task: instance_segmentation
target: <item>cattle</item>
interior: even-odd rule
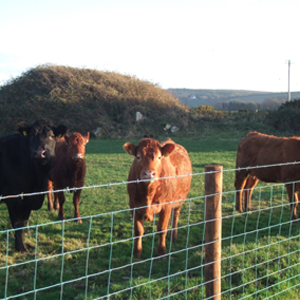
[[[58,217],[61,220],[65,219],[63,207],[65,200],[65,196],[62,190],[67,188],[71,188],[73,193],[73,202],[75,210],[74,217],[78,223],[82,223],[79,211],[79,202],[86,172],[85,151],[85,147],[89,140],[89,132],[84,136],[77,132],[75,132],[70,136],[67,135],[57,140],[55,149],[56,161],[50,177],[51,180],[48,181],[48,209],[53,210],[52,196],[51,190],[61,190],[54,193],[54,207],[59,210]]]
[[[292,218],[297,220],[297,207],[299,202],[297,192],[300,192],[300,183],[288,184],[288,182],[296,181],[300,179],[300,164],[289,164],[278,166],[256,168],[258,166],[264,166],[276,164],[284,164],[290,162],[300,161],[300,137],[277,137],[255,132],[250,132],[239,144],[237,153],[236,164],[235,184],[236,192],[236,210],[242,212],[244,208],[251,210],[251,197],[253,189],[260,180],[269,183],[285,183],[292,211]],[[300,216],[300,206],[299,208],[299,218]],[[248,167],[255,167],[255,168],[247,168]]]
[[[26,253],[27,249],[24,243],[24,228],[28,223],[29,218],[31,211],[40,209],[44,200],[45,193],[40,193],[47,191],[47,181],[55,162],[55,151],[56,137],[66,133],[67,127],[63,125],[55,126],[51,121],[44,119],[35,121],[31,126],[24,122],[17,124],[18,133],[6,136],[0,138],[0,194],[3,198],[2,201],[7,205],[12,226],[15,230],[15,250]],[[26,195],[26,194],[34,193],[34,195]],[[13,197],[4,197],[9,195]]]
[[[129,171],[127,189],[129,196],[129,205],[132,210],[135,234],[134,253],[135,258],[140,258],[142,253],[142,237],[144,233],[144,227],[143,220],[152,222],[155,214],[159,214],[159,219],[157,225],[157,230],[159,233],[159,241],[157,251],[158,256],[166,253],[166,238],[170,217],[173,209],[172,229],[172,241],[176,242],[177,236],[177,226],[183,201],[188,195],[191,183],[191,176],[182,176],[176,177],[176,175],[184,175],[192,173],[192,165],[188,153],[184,147],[174,142],[169,138],[162,143],[150,138],[145,138],[140,140],[137,146],[130,142],[125,143],[123,147],[128,154],[135,157]],[[162,177],[172,177],[163,179],[156,180]]]

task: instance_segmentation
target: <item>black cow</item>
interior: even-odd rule
[[[49,175],[55,163],[55,151],[56,137],[65,134],[67,130],[66,126],[60,125],[56,128],[50,120],[42,119],[33,123],[30,127],[24,122],[17,124],[17,130],[21,133],[0,137],[0,194],[3,198],[2,202],[5,202],[8,208],[12,227],[16,229],[27,225],[31,210],[36,210],[40,209],[43,203],[45,194],[41,194],[32,196],[22,196],[10,198],[5,198],[4,196],[39,192],[43,192],[47,190],[47,183]],[[15,247],[17,251],[27,252],[27,250],[24,244],[24,229],[15,230]]]

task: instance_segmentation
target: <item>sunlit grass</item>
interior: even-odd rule
[[[121,148],[125,141],[91,141],[87,147],[87,173],[85,185],[90,188],[83,190],[80,202],[80,211],[83,223],[78,224],[72,220],[74,213],[72,194],[66,194],[65,213],[66,221],[62,223],[57,220],[57,212],[48,212],[46,200],[41,210],[31,213],[30,226],[25,235],[25,242],[29,249],[28,255],[14,252],[14,231],[8,233],[4,230],[10,227],[8,213],[5,205],[0,206],[0,226],[1,230],[0,259],[0,280],[4,283],[7,278],[8,285],[0,287],[0,297],[15,295],[38,289],[36,299],[57,299],[62,291],[64,299],[94,299],[111,294],[110,299],[157,299],[170,295],[172,299],[200,299],[205,297],[204,277],[205,229],[204,219],[205,213],[204,196],[205,164],[220,164],[224,167],[222,208],[223,212],[222,241],[222,299],[234,299],[248,297],[247,299],[262,299],[272,296],[283,299],[297,299],[299,294],[300,272],[299,260],[300,254],[299,224],[290,222],[290,210],[285,189],[280,186],[273,186],[260,183],[253,194],[252,213],[235,213],[234,172],[225,170],[234,169],[238,139],[224,142],[215,139],[193,140],[186,139],[176,140],[187,148],[193,165],[193,178],[189,197],[183,205],[179,222],[177,243],[167,242],[167,257],[156,257],[158,237],[152,233],[156,232],[157,216],[152,223],[146,222],[142,258],[138,260],[132,257],[133,237],[132,215],[129,209],[127,189],[125,184],[132,158]],[[22,298],[34,299],[32,292]],[[117,182],[122,184],[108,186],[104,184]],[[7,238],[9,247],[6,255]]]

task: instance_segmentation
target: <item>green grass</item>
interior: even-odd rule
[[[156,229],[157,218],[151,223],[145,223],[145,236],[143,240],[143,252],[140,261],[132,257],[132,219],[128,203],[128,196],[125,184],[115,185],[126,181],[132,158],[121,148],[126,141],[91,140],[87,146],[87,173],[85,185],[92,187],[83,191],[80,203],[80,211],[83,221],[82,225],[70,220],[63,223],[57,221],[57,212],[48,212],[47,207],[47,200],[39,211],[32,212],[30,219],[31,226],[26,234],[25,242],[29,249],[29,254],[19,254],[14,251],[14,240],[12,230],[8,233],[4,230],[10,227],[6,205],[0,205],[0,234],[1,238],[0,251],[0,281],[4,283],[8,279],[7,296],[20,295],[19,299],[34,299],[34,293],[22,296],[25,292],[40,289],[36,294],[36,299],[58,299],[61,291],[64,299],[98,299],[112,293],[111,299],[159,299],[171,295],[173,299],[198,299],[205,298],[204,278],[204,188],[204,167],[208,164],[222,164],[224,170],[234,169],[237,145],[240,139],[229,135],[210,138],[179,138],[174,140],[185,146],[189,153],[193,166],[193,178],[189,198],[184,204],[181,212],[177,242],[172,244],[168,238],[168,250],[172,254],[164,258],[156,257],[157,237],[152,234]],[[253,195],[251,214],[238,214],[234,209],[234,183],[234,171],[226,171],[223,175],[223,189],[224,193],[222,203],[223,216],[222,267],[222,299],[264,299],[272,296],[276,299],[299,299],[300,269],[299,261],[300,253],[299,223],[290,223],[290,212],[286,192],[281,186],[259,184]],[[74,214],[71,194],[67,194],[67,199],[64,207],[66,219],[71,219]],[[5,288],[2,283],[0,290],[0,299],[4,298]],[[6,251],[7,241],[9,246],[7,256]],[[102,186],[110,182],[112,186]]]

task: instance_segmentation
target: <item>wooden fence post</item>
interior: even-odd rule
[[[205,168],[205,199],[206,203],[205,222],[205,276],[206,298],[217,300],[221,300],[221,255],[222,247],[221,249],[222,229],[222,194],[223,172],[223,166],[219,165],[207,165]]]

